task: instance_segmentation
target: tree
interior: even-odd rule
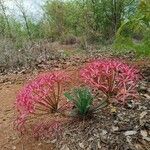
[[[4,1],[2,0],[0,0],[0,6],[2,13],[1,18],[2,24],[1,28],[2,26],[2,34],[5,36],[7,36],[6,32],[7,32],[6,30],[8,29],[8,32],[10,38],[14,37],[13,36],[12,34],[11,27],[8,17],[6,13],[6,9],[4,5]]]

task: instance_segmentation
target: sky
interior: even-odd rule
[[[37,19],[41,17],[42,15],[42,10],[40,6],[42,6],[45,0],[19,0],[17,1],[21,1],[24,7],[24,8],[28,15],[35,19]],[[18,19],[20,15],[21,15],[19,10],[16,6],[15,4],[15,0],[5,0],[5,5],[7,8],[7,13],[10,15],[15,15]]]

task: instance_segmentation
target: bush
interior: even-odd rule
[[[129,17],[124,20],[118,30],[116,35],[116,39],[114,45],[117,52],[121,52],[121,53],[129,51],[134,51],[137,57],[142,57],[140,56],[149,57],[150,55],[150,26],[149,28],[150,17],[149,12],[150,4],[148,0],[141,0],[136,11],[137,12],[133,14]]]
[[[116,101],[120,103],[126,103],[129,98],[137,98],[138,94],[136,88],[139,78],[138,70],[118,60],[112,60],[105,59],[101,60],[97,60],[88,64],[85,68],[81,69],[80,74],[81,77],[85,83],[95,88],[104,93],[107,98],[107,102],[108,101],[112,98],[115,98]]]

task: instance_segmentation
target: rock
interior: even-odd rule
[[[112,131],[115,132],[119,130],[119,127],[115,126],[112,126]]]
[[[147,111],[143,111],[140,115],[140,119],[142,119],[146,114],[147,116]]]
[[[57,139],[55,139],[50,142],[53,144],[57,142]]]
[[[43,143],[38,143],[38,146],[41,146],[42,144]]]
[[[16,136],[12,136],[11,138],[12,140],[16,140],[18,138]]]
[[[134,109],[139,108],[137,107],[141,104],[137,102],[134,101],[134,100],[130,100],[126,103],[125,107],[128,109]]]
[[[128,136],[137,134],[137,131],[131,130],[132,131],[127,131],[123,134],[126,136]]]
[[[51,140],[48,140],[44,141],[45,143],[50,144],[51,142]]]
[[[70,150],[67,145],[63,145],[61,149],[59,150]]]
[[[147,131],[145,130],[141,130],[140,132],[142,136],[143,137],[147,137],[148,135]]]
[[[80,148],[84,149],[85,148],[83,143],[79,143]]]
[[[90,141],[94,141],[93,137],[91,137],[87,140]]]
[[[108,132],[106,130],[102,130],[101,136],[102,135],[103,136],[107,134]]]
[[[16,150],[16,146],[12,146],[12,150]]]

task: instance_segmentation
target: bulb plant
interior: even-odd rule
[[[34,115],[34,116],[49,115],[47,114],[58,112],[61,107],[59,104],[61,104],[62,99],[61,94],[62,96],[62,85],[69,81],[70,79],[67,74],[61,71],[58,71],[54,72],[42,74],[37,77],[33,80],[31,81],[22,88],[17,97],[16,104],[15,104],[19,113],[16,122],[18,129],[21,129],[25,123],[30,117]],[[64,106],[66,103],[61,106],[64,107]]]
[[[126,103],[128,99],[135,99],[138,97],[138,93],[136,88],[140,77],[139,75],[139,71],[133,67],[126,64],[118,60],[104,59],[100,60],[97,60],[90,63],[82,69],[81,68],[80,75],[81,79],[88,85],[89,85],[94,88],[97,89],[103,93],[106,97],[106,101],[109,102],[113,98],[117,102],[124,104]]]
[[[68,100],[72,102],[74,105],[77,112],[80,116],[84,116],[89,112],[93,102],[94,98],[89,89],[84,87],[80,88],[82,87],[78,88],[74,88],[71,92],[67,92],[64,94]]]

